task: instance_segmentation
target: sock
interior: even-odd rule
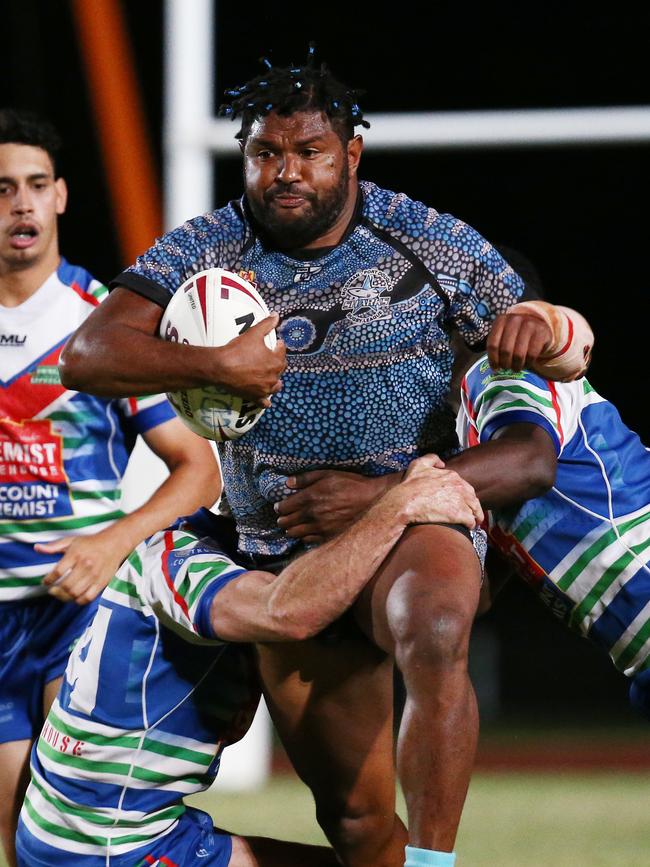
[[[456,858],[456,853],[443,852],[406,846],[406,859],[404,867],[454,867]]]

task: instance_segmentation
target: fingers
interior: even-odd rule
[[[71,572],[70,575],[65,577],[62,582],[51,587],[48,591],[49,595],[53,596],[63,602],[74,602],[79,605],[85,605],[94,600],[103,589],[105,585],[100,581],[96,581],[81,577],[75,577]]]
[[[289,488],[300,490],[304,489],[326,477],[332,472],[328,470],[317,470],[315,471],[310,471],[289,477],[286,483]]]
[[[311,518],[311,516],[301,511],[297,511],[284,515],[278,518],[276,522],[281,529],[287,532],[294,527],[303,524],[306,520]]]
[[[253,326],[248,330],[251,332],[257,329],[264,337],[277,327],[280,318],[278,314],[274,312]]]
[[[444,461],[435,453],[431,453],[415,459],[411,463],[407,469],[404,477],[405,479],[414,474],[431,469],[444,469],[445,465]]]
[[[73,537],[68,537],[45,543],[37,543],[33,546],[35,550],[42,553],[58,553],[67,549],[73,540]]]
[[[65,553],[44,578],[43,582],[49,594],[63,602],[73,601],[81,605],[86,604],[94,599],[104,588],[115,573],[118,564],[115,560],[115,553],[107,542],[102,544],[97,538],[69,537],[34,547],[47,553],[59,553],[65,549]]]
[[[59,584],[71,571],[75,564],[75,560],[64,556],[59,561],[45,577],[42,582],[48,586]]]
[[[286,531],[286,535],[291,538],[302,539],[303,541],[319,539],[323,538],[319,527],[315,524],[299,524]]]
[[[536,360],[552,337],[550,328],[545,321],[538,317],[524,314],[502,314],[496,318],[487,341],[488,356],[491,366],[495,369],[509,369],[518,371]]]

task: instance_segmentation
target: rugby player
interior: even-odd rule
[[[112,295],[75,334],[62,357],[63,382],[107,396],[217,383],[234,392],[264,402],[272,395],[272,407],[243,439],[220,446],[226,494],[240,533],[240,551],[252,565],[275,570],[305,547],[278,527],[274,507],[289,494],[288,477],[324,466],[382,478],[430,451],[447,458],[457,447],[453,413],[447,404],[452,360],[450,333],[456,331],[472,349],[486,345],[495,364],[518,369],[535,359],[552,340],[547,325],[530,315],[502,315],[520,299],[524,284],[490,243],[460,220],[357,177],[363,142],[353,128],[366,125],[354,91],[313,61],[296,68],[273,68],[232,92],[223,112],[240,119],[245,193],[241,200],[186,223],[162,238],[114,281]],[[397,767],[407,801],[409,830],[407,864],[453,865],[453,846],[474,759],[478,722],[475,698],[467,672],[468,640],[479,597],[483,535],[444,525],[410,528],[354,605],[355,629],[339,630],[337,640],[268,646],[260,651],[260,667],[273,717],[295,767],[314,792],[319,820],[342,861],[351,867],[403,867],[407,835],[394,813],[395,790],[392,733],[392,666],[395,659],[407,686],[407,703],[399,734]],[[274,315],[223,348],[203,348],[166,343],[156,338],[162,312],[176,288],[194,272],[217,265],[253,278]],[[277,325],[284,344],[270,352],[262,342],[266,331]]]
[[[488,539],[504,560],[489,577],[493,596],[507,575],[520,575],[563,623],[605,650],[619,670],[631,679],[630,698],[633,706],[650,717],[650,451],[624,423],[614,405],[599,394],[585,377],[570,383],[553,383],[530,371],[494,371],[485,355],[464,376],[457,432],[464,450],[446,463],[473,484],[488,516]],[[291,480],[297,492],[281,506],[281,521],[289,533],[327,539],[341,531],[352,516],[368,506],[379,489],[374,482],[342,473],[316,472]],[[487,593],[483,607],[490,605]]]

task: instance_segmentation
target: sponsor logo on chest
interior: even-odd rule
[[[0,348],[7,347],[21,347],[25,345],[27,339],[27,335],[15,334],[10,334],[0,333]]]

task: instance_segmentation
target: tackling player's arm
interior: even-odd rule
[[[232,581],[219,592],[212,604],[211,623],[216,637],[232,641],[276,641],[301,640],[317,634],[349,607],[389,553],[408,525],[420,523],[460,523],[472,530],[483,518],[481,508],[472,488],[455,473],[437,467],[437,459],[425,457],[413,462],[405,474],[404,480],[386,493],[355,523],[335,539],[297,558],[277,577],[261,572],[249,572]]]
[[[446,466],[454,470],[473,486],[483,507],[489,509],[501,507],[538,496],[550,488],[554,483],[557,460],[554,443],[544,429],[528,422],[500,428],[491,440],[464,451],[447,460]],[[387,490],[400,482],[403,473],[393,473],[373,478],[347,472],[323,470],[309,472],[289,479],[289,486],[296,491],[277,505],[278,524],[290,537],[301,538],[307,542],[319,542],[336,535]],[[438,466],[445,466],[441,460]]]
[[[552,438],[543,428],[531,423],[518,423],[499,428],[488,442],[480,443],[450,458],[446,465],[457,472],[474,487],[483,507],[489,509],[499,508],[539,496],[551,488],[554,484],[557,464],[556,448]]]
[[[209,348],[169,342],[157,337],[163,309],[159,304],[125,287],[117,286],[71,336],[61,356],[60,365],[61,381],[66,387],[105,397],[117,397],[157,393],[214,384],[218,384],[230,392],[261,401],[268,406],[267,396],[279,390],[281,386],[279,378],[285,367],[285,349],[281,340],[274,351],[265,346],[264,336],[278,325],[278,316],[274,313],[225,346]]]
[[[48,544],[36,545],[37,550],[47,553],[63,553],[62,557],[43,582],[49,586],[50,594],[61,600],[86,604],[96,597],[113,577],[120,564],[137,544],[174,519],[178,513],[190,513],[203,505],[211,507],[221,492],[221,477],[219,467],[209,443],[193,433],[178,419],[170,419],[146,431],[142,435],[147,444],[157,456],[163,460],[169,471],[169,476],[143,505],[107,528],[91,536],[68,537]]]

